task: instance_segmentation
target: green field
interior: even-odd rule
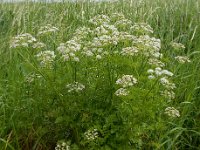
[[[39,3],[24,2],[20,3],[0,3],[0,115],[0,150],[137,150],[200,150],[200,0],[122,0],[117,2],[89,2]]]

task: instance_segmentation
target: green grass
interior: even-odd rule
[[[40,150],[55,149],[56,145],[59,141],[64,141],[70,145],[71,149],[98,149],[102,150],[117,149],[121,150],[130,149],[175,149],[187,149],[196,150],[200,149],[200,78],[199,74],[200,66],[200,25],[200,1],[196,0],[146,0],[136,1],[122,0],[118,2],[106,2],[96,3],[82,2],[72,3],[68,2],[64,3],[32,3],[28,2],[20,3],[0,3],[0,114],[0,150],[20,149],[25,150],[33,149]],[[111,54],[115,51],[131,45],[130,41],[121,42],[116,46],[105,46],[104,49],[108,51],[110,55],[99,61],[95,59],[88,59],[83,57],[81,53],[76,54],[81,58],[81,62],[63,62],[56,50],[60,43],[63,43],[71,39],[76,29],[84,26],[94,28],[88,20],[99,14],[111,16],[114,12],[123,13],[125,17],[134,23],[143,22],[147,23],[153,28],[154,32],[151,36],[161,40],[161,48],[160,50],[163,55],[162,61],[167,65],[163,68],[173,72],[174,76],[170,80],[174,82],[177,88],[174,91],[176,95],[175,99],[170,102],[166,101],[159,93],[163,88],[157,81],[148,81],[146,71],[153,67],[146,63],[148,59],[144,56],[132,57],[122,57],[119,55]],[[54,63],[53,69],[47,69],[41,68],[38,61],[35,56],[39,51],[35,51],[31,48],[10,48],[10,43],[13,37],[23,33],[29,33],[47,45],[46,50],[54,51],[57,56]],[[118,97],[113,93],[121,87],[115,84],[116,80],[126,74],[131,75],[138,79],[138,83],[132,88],[130,88],[130,94],[125,97]],[[86,89],[80,93],[68,93],[65,85],[75,81],[85,84]],[[37,36],[38,30],[48,24],[59,28],[59,32],[42,37]],[[180,117],[176,118],[172,118],[165,115],[164,111],[167,106],[172,106],[176,108],[180,111]],[[84,133],[90,129],[98,129],[98,138],[94,141],[85,140]],[[180,64],[173,58],[180,55],[189,56],[191,63]],[[26,83],[26,77],[32,73],[40,74],[41,78],[36,79],[32,84]],[[175,50],[170,44],[172,41],[184,44],[186,48],[183,50]],[[92,34],[82,41],[84,41],[82,45],[93,38]]]

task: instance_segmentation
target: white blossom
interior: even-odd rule
[[[166,114],[171,117],[176,118],[176,117],[180,117],[180,112],[176,109],[173,107],[167,107],[165,110],[165,114]]]
[[[112,21],[115,22],[119,20],[121,20],[125,19],[125,16],[121,13],[113,13],[110,18],[111,18]]]
[[[102,59],[102,56],[101,55],[97,55],[96,58],[98,60]]]
[[[146,23],[136,23],[131,27],[131,31],[132,29],[133,31],[138,33],[145,34],[153,33],[153,28],[149,25]]]
[[[84,133],[86,139],[90,141],[97,139],[99,135],[98,134],[98,130],[96,129],[91,129],[93,130],[90,129]]]
[[[163,70],[160,72],[164,75],[170,76],[170,77],[174,75],[173,73],[167,70]]]
[[[80,45],[77,41],[73,40],[70,40],[65,43],[60,43],[59,48],[58,46],[57,50],[62,56],[62,57],[65,61],[69,61],[69,60],[77,62],[81,61],[80,60],[77,54],[81,49],[81,43]]]
[[[35,80],[36,79],[43,77],[39,74],[31,73],[32,74],[28,74],[25,78],[25,81],[28,83],[33,83]]]
[[[176,87],[174,83],[170,82],[167,78],[168,77],[164,77],[160,78],[160,83],[167,89],[175,89]]]
[[[178,50],[185,49],[185,47],[182,43],[172,42],[170,43],[173,48]]]
[[[165,69],[159,68],[161,67],[157,67],[153,70],[154,69],[150,69],[146,72],[149,74],[153,74],[158,77],[161,76],[169,76],[169,77],[173,76],[173,73]]]
[[[60,142],[62,143],[57,143],[57,147],[56,145],[55,150],[70,150],[70,146],[66,143],[64,142]]]
[[[162,56],[161,52],[160,54],[161,43],[160,39],[157,39],[153,37],[151,37],[148,35],[142,35],[144,36],[140,36],[134,40],[133,41],[133,45],[135,45],[140,50],[141,54],[149,58],[149,57],[156,58],[161,58]]]
[[[17,35],[17,36],[12,38],[10,46],[11,48],[24,47],[26,48],[30,46],[28,45],[30,45],[37,41],[35,37],[32,36],[32,35],[28,33],[24,33],[24,34]]]
[[[41,27],[38,32],[38,35],[44,35],[57,32],[59,29],[56,27],[53,26],[49,24],[45,26],[43,26]]]
[[[40,62],[41,67],[52,68],[53,63],[56,56],[54,53],[54,51],[53,51],[45,50],[47,51],[42,51],[36,55],[37,58]]]
[[[159,67],[164,67],[165,65],[163,62],[156,58],[151,58],[149,59],[148,60],[148,64],[153,65]]]
[[[125,56],[134,56],[138,54],[138,49],[135,47],[127,47],[122,49],[121,54]]]
[[[36,49],[40,49],[46,47],[46,45],[45,44],[41,42],[36,42],[38,43],[34,43],[32,47]]]
[[[175,93],[171,90],[163,90],[165,91],[161,91],[161,95],[165,97],[167,99],[169,100],[167,101],[170,101],[174,99],[175,99]]]
[[[152,69],[148,69],[147,72],[149,74],[153,74],[154,72],[154,70]]]
[[[121,88],[119,89],[115,92],[116,97],[117,96],[126,96],[130,93],[129,92],[128,90],[124,88]]]
[[[132,76],[134,75],[124,75],[116,81],[116,84],[121,85],[124,89],[126,87],[130,87],[136,84],[137,83],[137,79]]]
[[[67,84],[66,87],[67,88],[69,93],[74,92],[80,92],[85,89],[85,85],[82,84],[77,82],[75,82],[73,83]]]
[[[124,28],[122,29],[126,28],[131,27],[132,23],[133,22],[127,19],[121,19],[123,20],[118,20],[115,22],[115,26],[119,28],[119,29]]]
[[[186,63],[190,63],[192,61],[188,58],[190,57],[184,56],[179,56],[175,57],[175,58],[178,62],[182,64]]]
[[[97,26],[107,24],[111,23],[110,22],[110,18],[108,16],[104,15],[96,15],[96,16],[90,19],[89,22],[94,25]]]
[[[150,79],[154,79],[157,78],[153,75],[150,75],[149,74],[148,79],[152,80]]]

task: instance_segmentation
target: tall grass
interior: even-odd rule
[[[200,78],[199,74],[200,64],[199,57],[200,59],[200,1],[196,0],[144,0],[136,1],[122,0],[117,2],[80,2],[74,3],[70,2],[60,3],[34,3],[30,2],[14,3],[0,3],[0,69],[0,149],[4,150],[9,149],[22,149],[26,150],[33,149],[54,149],[58,141],[63,139],[70,143],[72,149],[193,149],[200,150]],[[160,39],[162,43],[161,51],[164,56],[166,67],[175,74],[173,81],[175,82],[177,87],[175,91],[177,97],[170,104],[177,107],[180,111],[181,117],[174,119],[169,119],[160,112],[166,105],[160,97],[155,97],[148,102],[145,97],[150,97],[153,92],[159,91],[159,87],[154,87],[148,92],[137,89],[132,95],[139,102],[132,102],[130,106],[126,106],[118,99],[112,96],[115,89],[115,81],[120,75],[118,74],[132,73],[136,74],[137,62],[132,62],[135,60],[127,60],[112,56],[104,62],[91,62],[87,59],[81,64],[72,63],[68,64],[61,64],[58,59],[53,70],[45,71],[35,65],[35,59],[24,53],[19,49],[14,49],[10,48],[10,42],[13,36],[23,33],[29,33],[36,36],[41,26],[49,24],[59,28],[59,34],[54,36],[41,39],[48,44],[49,49],[55,51],[61,42],[66,42],[71,38],[78,27],[89,26],[88,20],[99,14],[110,15],[115,12],[122,13],[130,20],[134,23],[141,22],[145,22],[153,27],[155,37]],[[76,94],[73,95],[67,94],[65,87],[66,83],[77,80],[77,78],[90,87],[82,95]],[[84,141],[81,132],[85,132],[89,128],[93,127],[98,129],[102,140],[91,143]],[[30,85],[25,83],[25,76],[32,72],[35,72],[45,78]],[[174,59],[175,55],[185,55],[189,56],[192,62],[184,65],[176,63]],[[170,45],[171,41],[178,42],[184,44],[186,48],[182,51],[176,52]],[[145,65],[142,64],[141,72],[145,72]],[[151,84],[146,85],[144,81],[144,88],[152,86]],[[125,124],[130,121],[132,124]],[[141,61],[140,57],[137,61]],[[121,111],[117,111],[120,107]]]

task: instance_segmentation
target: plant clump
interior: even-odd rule
[[[62,41],[59,36],[59,29],[49,24],[40,28],[35,37],[28,33],[18,35],[12,39],[10,47],[13,49],[18,48],[22,57],[25,58],[24,64],[28,63],[31,67],[29,68],[24,65],[24,73],[26,82],[30,88],[30,91],[38,86],[37,89],[41,92],[40,96],[26,95],[36,101],[39,99],[49,106],[43,110],[47,121],[52,129],[52,134],[55,132],[64,132],[54,138],[58,141],[64,137],[65,141],[69,141],[80,148],[91,149],[97,149],[109,147],[111,149],[135,149],[138,145],[145,144],[149,140],[147,134],[155,131],[157,122],[163,125],[159,128],[163,134],[167,125],[164,125],[167,116],[175,120],[181,117],[180,112],[173,105],[176,98],[176,92],[177,86],[174,78],[175,74],[168,67],[165,56],[162,52],[162,41],[154,36],[153,28],[147,23],[133,23],[133,21],[128,19],[121,13],[115,13],[110,15],[100,14],[88,20],[88,26],[79,27],[69,36]],[[55,148],[57,150],[63,149],[67,150],[71,149],[69,144],[59,142]],[[185,56],[178,56],[174,58],[179,62],[182,63],[190,62],[189,58]],[[171,45],[175,49],[185,49],[184,45],[172,42]],[[140,134],[135,132],[136,129],[141,130]],[[67,129],[70,132],[64,135]],[[149,125],[148,131],[145,124]],[[99,127],[93,129],[90,127]],[[116,146],[114,143],[120,143]],[[140,117],[140,121],[136,120]],[[159,133],[156,133],[159,138]]]

